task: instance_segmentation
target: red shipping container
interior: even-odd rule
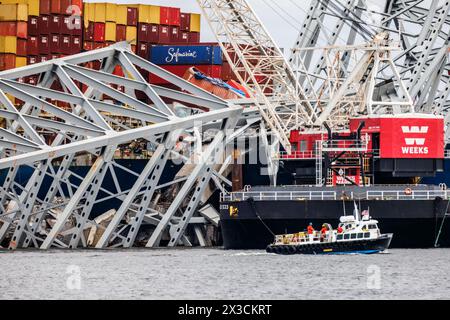
[[[222,66],[218,65],[198,65],[200,66],[195,66],[198,70],[210,77],[215,78],[220,78],[222,73]],[[192,67],[191,65],[166,65],[160,67],[180,77],[183,77],[185,73],[188,69]],[[150,74],[149,79],[150,84],[167,84],[170,83],[160,78],[153,74]]]
[[[51,34],[50,37],[50,52],[53,53],[60,53],[60,35],[58,34]]]
[[[94,50],[98,49],[103,48],[106,46],[105,42],[94,42],[93,47]]]
[[[118,76],[123,77],[125,76],[123,71],[120,65],[116,65],[116,66],[113,71],[113,75],[114,75]]]
[[[40,0],[40,2],[39,11],[40,15],[49,15],[51,10],[51,1],[49,0]]]
[[[104,42],[105,40],[105,23],[95,22],[94,25],[94,35],[93,40],[96,42]]]
[[[124,25],[116,25],[116,40],[117,42],[126,41],[126,26]]]
[[[89,22],[87,27],[84,30],[84,40],[87,41],[93,41],[94,39],[94,22]]]
[[[160,35],[160,26],[155,24],[151,24],[149,27],[148,32],[148,42],[156,44],[159,43]]]
[[[39,35],[39,27],[38,22],[39,18],[38,17],[30,16],[28,20],[27,31],[29,36],[30,35]]]
[[[71,54],[76,54],[81,52],[82,50],[82,40],[80,36],[71,36]]]
[[[82,35],[82,21],[81,17],[77,16],[61,16],[61,29],[60,33],[64,34],[77,35]],[[90,21],[89,24],[91,23]]]
[[[170,29],[170,42],[175,43],[179,42],[179,27],[173,26],[171,26]]]
[[[61,26],[63,17],[59,15],[52,15],[49,20],[49,32],[52,33],[56,34],[58,33],[62,33]]]
[[[127,10],[127,25],[130,26],[137,26],[137,22],[138,12],[137,8],[128,7]]]
[[[82,36],[82,32],[83,28],[82,24],[82,20],[81,16],[72,16],[67,20],[65,17],[63,24],[64,22],[64,28],[66,28],[71,35]]]
[[[136,54],[141,57],[145,59],[148,59],[149,55],[149,47],[150,47],[148,43],[146,42],[139,42],[137,47],[137,51]]]
[[[161,6],[160,9],[160,24],[163,25],[169,25],[170,17],[170,9],[169,7],[165,7]]]
[[[50,52],[49,36],[47,35],[40,35],[39,38],[39,54],[42,55],[48,55]]]
[[[16,51],[16,55],[19,56],[26,57],[27,55],[27,39],[17,39]]]
[[[189,42],[189,32],[182,31],[181,33],[180,31],[178,42],[181,43],[188,44]]]
[[[169,8],[169,22],[168,24],[172,26],[180,26],[180,8],[171,8],[173,7]]]
[[[39,76],[37,75],[33,75],[35,76],[31,76],[25,77],[24,82],[31,85],[37,85],[38,83]]]
[[[196,32],[190,32],[189,35],[189,43],[200,43],[200,33]]]
[[[45,62],[50,60],[48,55],[41,55],[38,57],[38,61],[39,63],[41,62]]]
[[[63,15],[67,14],[71,14],[72,12],[70,11],[68,12],[69,7],[72,5],[72,0],[60,0],[60,11],[59,13]]]
[[[29,65],[34,64],[38,62],[38,58],[39,57],[35,56],[28,55],[27,58],[27,65]]]
[[[49,32],[49,24],[50,20],[48,15],[40,15],[38,19],[38,30],[39,34],[48,34]]]
[[[60,39],[60,53],[70,55],[71,53],[71,36],[69,35],[62,35]]]
[[[137,29],[138,34],[137,36],[138,42],[149,42],[149,35],[148,37],[149,32],[149,28],[150,28],[149,24],[145,23],[138,23],[138,27]]]
[[[79,10],[79,14],[81,14],[83,9],[83,0],[71,0],[72,7],[74,8],[78,8]]]
[[[15,54],[7,54],[1,53],[0,56],[0,70],[6,70],[15,68],[15,64],[16,58]]]
[[[61,11],[61,0],[51,0],[50,5],[50,13],[53,14],[59,14]]]
[[[185,31],[189,32],[190,30],[190,20],[191,16],[190,13],[180,13],[180,31]]]
[[[38,36],[30,36],[27,40],[27,51],[28,55],[35,55],[35,56],[39,55],[39,41]]]
[[[162,44],[170,43],[170,37],[169,26],[167,26],[161,25],[159,28],[159,33],[158,40],[159,40],[158,42]]]
[[[84,41],[83,45],[83,49],[86,51],[90,51],[93,50],[94,46],[94,43],[91,41]]]
[[[57,59],[61,57],[61,55],[57,53],[53,53],[49,55],[50,59],[52,60]]]
[[[0,22],[0,36],[14,36],[19,38],[26,39],[27,37],[27,22],[22,22],[16,21],[18,22]]]

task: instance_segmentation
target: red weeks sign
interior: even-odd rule
[[[444,122],[442,118],[382,118],[380,121],[380,154],[381,158],[417,158],[440,159],[444,158]]]

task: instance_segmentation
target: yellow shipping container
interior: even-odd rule
[[[86,28],[88,26],[88,22],[91,21],[93,22],[96,21],[95,8],[95,4],[93,3],[85,3],[84,6],[84,20]]]
[[[39,16],[39,4],[40,0],[1,0],[0,3],[3,4],[27,4],[28,6],[28,15],[35,16]]]
[[[116,23],[119,24],[123,25],[127,25],[127,6],[125,5],[117,5],[116,10]]]
[[[8,99],[15,105],[16,103],[16,98],[10,94],[7,93],[5,94]]]
[[[96,3],[94,4],[95,8],[95,16],[93,21],[98,22],[106,22],[106,3]]]
[[[28,21],[28,5],[26,4],[0,4],[0,21]]]
[[[116,22],[117,16],[117,5],[114,3],[106,3],[106,21],[111,22]]]
[[[138,22],[143,23],[149,23],[149,9],[147,5],[138,5]]]
[[[0,52],[3,53],[9,53],[16,54],[17,50],[17,37],[11,36],[0,36]]]
[[[116,23],[114,22],[106,22],[105,29],[105,41],[116,41]]]
[[[15,67],[17,68],[22,67],[27,65],[27,58],[25,57],[16,57],[15,62]]]
[[[149,11],[149,23],[154,24],[160,24],[160,7],[158,6],[150,5],[148,9]]]
[[[127,41],[132,45],[136,45],[137,43],[137,27],[127,26],[126,31],[126,41]]]
[[[191,13],[190,22],[190,31],[193,32],[200,32],[201,24],[201,15],[199,14]]]

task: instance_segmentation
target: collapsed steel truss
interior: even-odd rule
[[[204,218],[195,216],[205,190],[211,181],[223,182],[221,163],[226,166],[224,151],[225,145],[241,114],[242,108],[230,104],[133,54],[127,43],[118,43],[110,47],[0,73],[0,117],[4,119],[4,128],[0,128],[0,167],[5,176],[0,191],[0,242],[10,233],[9,249],[32,247],[47,249],[52,247],[71,248],[94,246],[98,248],[133,246],[142,226],[150,226],[152,232],[145,246],[160,246],[163,235],[168,234],[167,242],[169,246],[190,245],[191,241],[184,232],[191,223],[200,244],[204,243],[201,227],[205,222]],[[142,171],[135,171],[120,164],[115,158],[118,147],[143,138],[155,149]],[[166,163],[175,155],[190,160],[191,169],[187,174],[167,183],[160,182]],[[179,117],[163,99],[172,99],[208,112],[199,111],[194,115]],[[186,136],[198,137],[195,142],[200,145],[200,152],[180,155],[176,145]],[[115,199],[121,200],[119,207],[94,220],[89,215],[95,206]],[[183,90],[182,92],[149,84],[141,74],[142,70],[162,78]],[[92,158],[93,163],[84,177],[70,167],[81,158]],[[158,204],[162,189],[177,185],[175,194],[165,206]],[[19,174],[25,168],[32,173],[25,185],[19,183]],[[19,79],[38,75],[39,79],[37,86],[22,83]],[[199,130],[210,131],[212,138],[204,145],[203,136],[192,134]],[[147,95],[151,101],[148,105],[135,97],[138,91]],[[101,63],[100,70],[87,68],[86,64],[94,61]],[[125,72],[125,78],[111,73],[119,65]],[[53,142],[48,144],[43,135],[49,132],[55,133]],[[119,181],[118,171],[129,176],[128,181]],[[57,106],[58,102],[67,102],[71,106],[66,110]],[[62,91],[50,89],[56,81],[61,84]],[[23,101],[18,104],[12,103],[12,96]],[[46,223],[51,225],[48,230],[41,226]],[[118,86],[125,87],[125,93],[118,90]],[[106,186],[105,180],[113,181]]]

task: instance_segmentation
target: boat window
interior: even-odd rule
[[[365,234],[364,232],[364,238],[370,238],[370,232],[366,232]]]
[[[356,233],[352,233],[351,235],[351,239],[356,239],[357,234]]]
[[[345,234],[344,237],[344,239],[350,239],[350,234]]]
[[[342,234],[337,236],[337,240],[342,240],[343,239],[343,235]]]
[[[371,224],[370,226],[369,224],[369,229],[377,229],[377,225],[375,224]]]
[[[358,233],[358,238],[363,238],[363,233]]]

